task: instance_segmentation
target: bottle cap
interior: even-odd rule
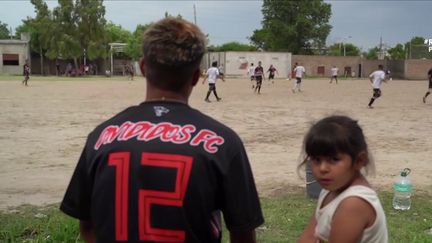
[[[400,175],[403,177],[409,176],[407,175],[410,174],[411,170],[408,168],[406,168],[402,170]]]

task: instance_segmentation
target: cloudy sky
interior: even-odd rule
[[[261,28],[262,15],[261,11],[262,1],[152,1],[136,0],[132,1],[124,0],[105,0],[106,12],[106,19],[133,32],[137,24],[145,24],[162,18],[166,12],[172,15],[180,14],[186,19],[197,23],[205,33],[209,34],[210,44],[217,45],[232,41],[249,44],[248,37],[252,35],[254,30]],[[432,38],[432,18],[430,14],[432,7],[432,1],[378,1],[368,0],[346,1],[341,0],[337,1],[324,1],[332,5],[332,15],[330,22],[333,28],[327,40],[327,44],[338,42],[348,42],[360,47],[365,50],[378,45],[381,37],[384,43],[390,46],[408,41],[414,36],[420,36],[424,38]],[[13,29],[22,23],[21,20],[29,16],[33,17],[35,15],[33,7],[29,0],[0,0],[0,21],[7,24]],[[51,9],[57,5],[57,1],[46,1]]]

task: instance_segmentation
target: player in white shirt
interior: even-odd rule
[[[386,82],[386,74],[383,70],[383,65],[379,64],[381,65],[378,65],[378,70],[377,70],[373,72],[369,75],[370,82],[372,83],[373,91],[373,95],[368,105],[368,108],[372,109],[373,108],[372,105],[375,100],[381,96],[381,85],[383,81]]]
[[[298,66],[296,62],[296,67],[294,69],[295,76],[296,78],[296,82],[292,90],[294,94],[295,93],[297,89],[300,93],[301,91],[301,84],[302,78],[305,73],[305,69],[300,63]]]
[[[247,75],[250,77],[250,81],[252,82],[252,90],[255,86],[254,85],[255,74],[254,76],[255,70],[254,63],[251,63],[250,67],[249,67]]]
[[[331,84],[334,78],[337,85],[338,82],[338,78],[337,80],[338,76],[338,71],[339,69],[335,66],[334,65],[332,69],[331,67],[331,78],[330,82]]]
[[[213,92],[215,96],[217,101],[220,101],[221,99],[222,98],[218,97],[216,90],[216,82],[217,78],[221,78],[224,82],[225,81],[220,75],[219,70],[217,67],[217,62],[213,62],[211,67],[207,70],[206,75],[206,76],[202,82],[203,85],[205,81],[208,80],[209,88],[205,100],[206,102],[210,102],[209,97],[211,93],[212,92]]]

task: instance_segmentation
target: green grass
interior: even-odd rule
[[[0,212],[0,242],[83,242],[79,240],[78,222],[62,213],[58,209],[58,205],[52,205],[44,207],[27,206],[19,207],[7,212]],[[295,242],[298,237],[307,223],[315,207],[316,201],[305,197],[301,192],[294,193],[262,198],[261,201],[266,223],[257,229],[258,242]],[[412,197],[413,202],[411,210],[407,211],[394,211],[391,206],[392,194],[387,192],[380,192],[380,197],[386,213],[390,239],[390,243],[425,243],[432,242],[432,235],[427,233],[432,227],[432,205],[431,195],[426,193],[416,194]],[[228,234],[225,229],[223,242],[227,242]]]

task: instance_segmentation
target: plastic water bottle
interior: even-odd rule
[[[412,185],[411,181],[408,176],[409,175],[411,171],[409,168],[406,168],[401,171],[399,176],[396,179],[393,185],[394,192],[393,203],[393,208],[397,210],[409,210],[411,206],[411,201]]]

